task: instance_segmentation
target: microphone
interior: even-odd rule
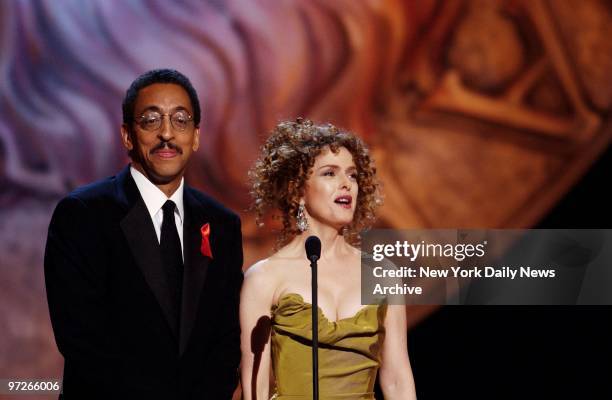
[[[313,400],[319,400],[318,367],[318,319],[317,276],[317,261],[320,257],[321,253],[321,242],[319,238],[315,236],[309,236],[305,242],[305,248],[307,257],[310,261],[311,271],[311,282],[312,304],[311,310],[312,328],[312,354]]]
[[[306,254],[308,259],[312,262],[316,262],[320,258],[321,250],[321,244],[320,239],[316,236],[310,236],[306,239],[305,246]]]

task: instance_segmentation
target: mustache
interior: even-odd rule
[[[157,145],[152,149],[151,148],[150,154],[152,154],[157,151],[162,149],[165,148],[171,149],[175,151],[179,154],[182,154],[183,152],[181,148],[175,144],[170,142],[161,142]]]

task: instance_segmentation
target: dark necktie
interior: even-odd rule
[[[180,325],[180,318],[182,291],[183,273],[183,264],[181,244],[176,225],[174,213],[176,206],[173,201],[169,200],[163,205],[163,219],[161,227],[160,242],[161,254],[174,307],[177,318],[175,322],[178,333]]]

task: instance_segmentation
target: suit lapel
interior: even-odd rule
[[[152,291],[160,306],[170,329],[178,341],[178,334],[175,325],[172,321],[176,321],[178,311],[171,300],[171,294],[164,270],[159,244],[151,218],[146,206],[139,193],[136,185],[132,178],[128,168],[119,175],[118,179],[120,188],[123,189],[124,199],[129,210],[125,217],[120,221],[121,228],[127,240],[128,245],[147,283]]]
[[[185,217],[183,238],[184,244],[185,262],[183,286],[183,293],[181,313],[180,342],[180,355],[184,352],[192,332],[196,317],[198,313],[200,296],[207,274],[211,259],[202,255],[200,251],[201,243],[201,234],[200,230],[203,225],[208,222],[208,218],[204,213],[201,206],[185,185],[184,194]],[[211,230],[210,239],[212,244],[214,230]]]

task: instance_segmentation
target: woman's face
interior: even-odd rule
[[[344,147],[340,147],[337,153],[332,152],[328,146],[317,157],[313,166],[312,173],[306,182],[304,194],[304,203],[309,217],[318,221],[338,229],[351,223],[356,209],[358,189],[357,176],[358,172],[350,152]]]

